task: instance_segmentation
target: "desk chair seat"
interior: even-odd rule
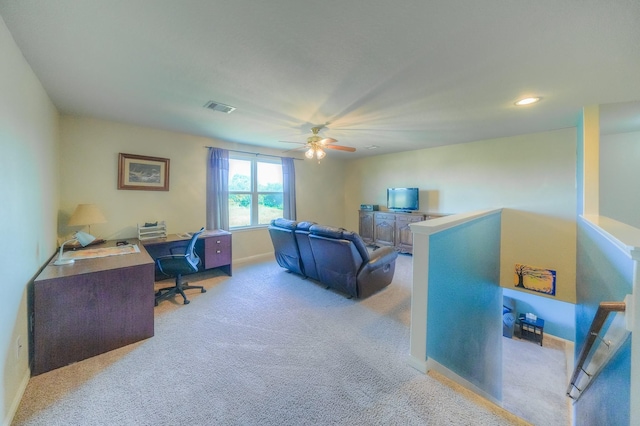
[[[207,290],[202,286],[189,286],[187,282],[183,282],[182,275],[197,272],[200,259],[195,252],[195,243],[200,234],[204,231],[204,226],[199,232],[194,233],[184,253],[167,255],[156,258],[156,265],[161,272],[166,275],[175,277],[175,285],[173,286],[160,289],[155,293],[155,306],[158,306],[159,302],[173,297],[177,294],[182,295],[185,304],[190,303],[183,290],[194,289],[200,289],[202,294]]]

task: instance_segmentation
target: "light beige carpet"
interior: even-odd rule
[[[207,287],[207,293],[190,292],[191,305],[168,301],[156,308],[155,336],[144,341],[31,378],[14,420],[13,425],[407,425],[506,425],[523,423],[470,393],[408,367],[411,269],[411,256],[399,256],[395,280],[389,287],[365,300],[348,299],[317,284],[286,272],[271,261],[235,266],[233,278],[214,272],[189,277]]]
[[[503,407],[534,425],[539,426],[565,426],[570,424],[570,418],[571,400],[565,395],[569,379],[567,360],[567,349],[564,342],[546,335],[542,346],[530,341],[524,340],[503,338]]]

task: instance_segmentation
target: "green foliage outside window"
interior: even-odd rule
[[[283,216],[283,189],[281,164],[262,162],[254,160],[230,159],[229,204],[229,215],[230,227],[239,227],[268,224],[273,219]],[[257,176],[251,176],[255,172]],[[258,189],[252,191],[252,187]],[[254,201],[257,205],[253,206]]]

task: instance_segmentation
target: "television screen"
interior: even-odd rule
[[[401,211],[411,211],[418,210],[419,206],[419,192],[418,188],[387,188],[387,206],[388,210]]]

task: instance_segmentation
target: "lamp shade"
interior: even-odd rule
[[[79,204],[76,208],[71,217],[68,223],[69,226],[81,226],[94,224],[99,223],[105,223],[106,219],[102,213],[95,204]]]

